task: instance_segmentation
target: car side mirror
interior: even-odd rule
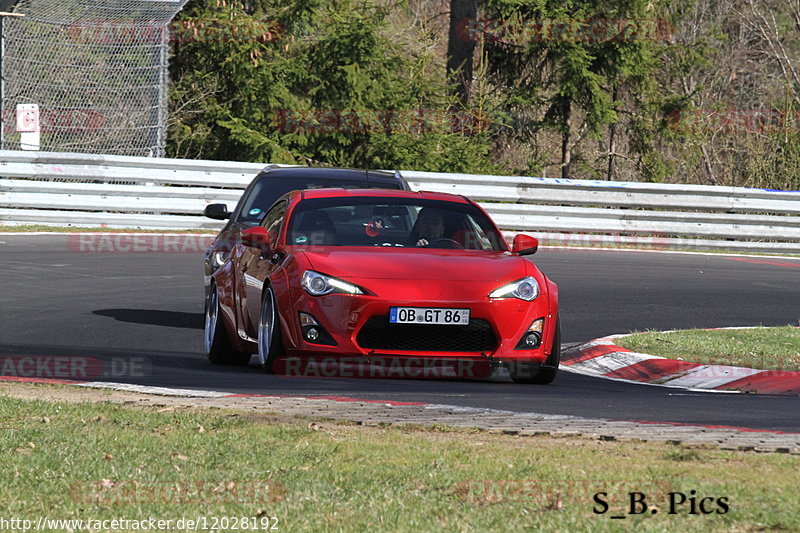
[[[269,244],[269,235],[267,229],[262,226],[255,226],[243,230],[241,233],[241,237],[242,241],[246,246],[263,249],[268,248]]]
[[[536,253],[539,244],[536,238],[526,235],[519,234],[514,237],[512,248],[513,253],[520,255],[528,255]]]
[[[225,220],[230,218],[231,213],[227,209],[227,205],[220,203],[206,205],[204,212],[204,216],[212,219],[221,220]]]

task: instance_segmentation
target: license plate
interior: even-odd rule
[[[468,325],[470,316],[470,309],[466,308],[431,308],[409,307],[390,307],[389,323],[408,324],[456,325]]]

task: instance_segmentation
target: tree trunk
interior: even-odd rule
[[[571,109],[569,99],[565,98],[561,101],[563,125],[562,128],[562,137],[561,178],[569,178],[571,171],[570,167],[571,163],[570,135],[571,129]]]
[[[616,141],[616,135],[617,121],[610,124],[609,130],[608,159],[607,180],[610,181],[614,179],[615,167]],[[615,86],[613,90],[612,99],[616,103],[618,96],[618,88]]]
[[[461,103],[466,106],[469,100],[470,89],[473,73],[473,57],[475,46],[475,41],[478,37],[476,32],[469,30],[475,26],[477,15],[477,0],[450,0],[450,9],[449,32],[447,56],[447,73],[456,82],[455,93]]]

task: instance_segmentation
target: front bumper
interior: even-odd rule
[[[531,303],[513,298],[503,299],[437,299],[419,300],[387,299],[374,296],[334,294],[315,297],[296,291],[284,323],[289,327],[284,343],[288,356],[311,354],[360,358],[393,357],[446,359],[451,358],[474,362],[481,361],[495,363],[512,360],[523,360],[544,363],[551,349],[557,310],[545,293]],[[470,325],[443,325],[391,324],[387,321],[391,306],[457,308],[470,308]],[[304,336],[297,318],[300,312],[310,314],[336,343],[327,345],[310,342]],[[545,323],[541,344],[535,349],[516,349],[519,343],[533,321],[543,317]]]

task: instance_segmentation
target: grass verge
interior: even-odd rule
[[[209,525],[222,517],[250,517],[249,530],[308,531],[617,531],[629,528],[641,531],[713,531],[800,530],[800,493],[796,489],[796,473],[800,465],[799,455],[748,453],[640,442],[609,442],[573,437],[523,437],[458,430],[436,431],[417,428],[367,428],[327,421],[312,422],[220,410],[133,408],[111,403],[70,403],[0,397],[0,461],[0,500],[4,505],[2,519],[30,519],[137,520],[149,517],[165,520],[204,518]],[[630,492],[645,493],[649,511],[619,520],[609,518],[630,512]],[[230,518],[218,531],[236,531]],[[594,512],[604,508],[593,495],[609,504],[604,514]],[[174,521],[172,531],[190,531],[191,527],[177,528]]]
[[[649,331],[615,339],[616,344],[632,351],[704,364],[720,364],[759,369],[800,371],[800,328],[791,326],[783,327],[765,327],[742,329],[704,330],[686,330],[671,332],[663,332]]]

